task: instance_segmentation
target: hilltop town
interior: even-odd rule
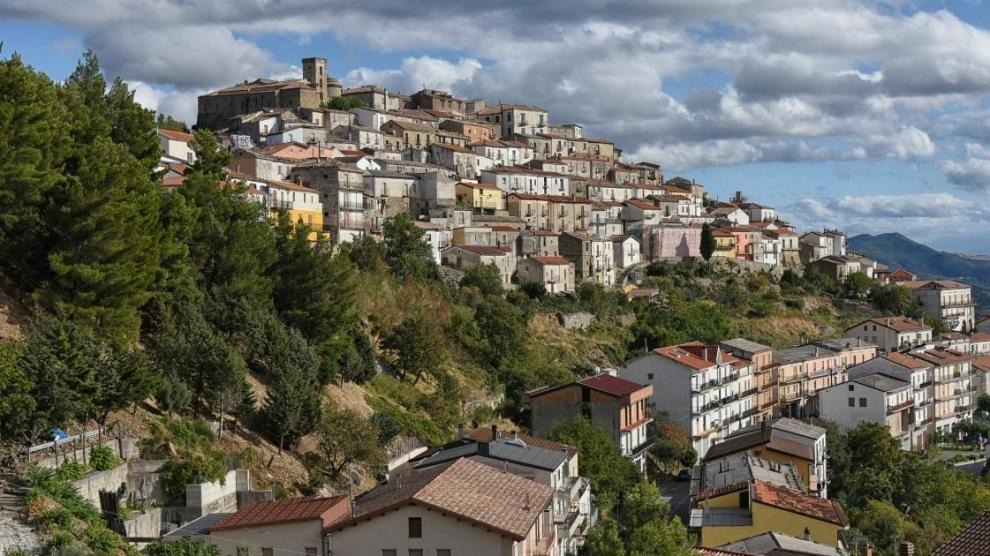
[[[12,251],[3,251],[3,276],[40,317],[5,342],[0,394],[31,403],[0,404],[0,436],[12,454],[0,479],[0,549],[126,553],[141,548],[152,554],[449,556],[469,553],[510,555],[627,554],[770,555],[953,554],[990,528],[990,489],[981,475],[990,420],[990,320],[980,317],[967,283],[925,278],[850,251],[842,229],[799,230],[766,199],[716,199],[692,178],[665,175],[662,161],[624,161],[622,146],[530,104],[490,103],[428,88],[406,95],[370,84],[346,89],[331,74],[326,58],[303,58],[301,79],[248,81],[199,96],[195,130],[159,117],[149,149],[131,155],[152,170],[141,194],[129,189],[108,201],[156,230],[142,246],[157,258],[112,270],[118,250],[96,263],[87,231],[112,219],[86,197],[56,221],[75,234],[52,241],[51,269],[26,269]],[[130,105],[108,111],[105,143],[118,148]],[[138,301],[109,303],[102,284],[142,290]],[[927,488],[943,487],[958,496],[937,510]],[[134,222],[118,235],[94,236],[101,245],[143,233]],[[71,142],[84,145],[99,126],[79,125]],[[7,238],[30,229],[41,216],[1,230]],[[799,338],[775,325],[813,322]],[[277,477],[278,465],[303,469],[290,481]],[[146,264],[155,268],[140,288],[131,280]],[[154,197],[153,217],[133,207]],[[4,61],[25,80],[33,79],[17,61]],[[977,461],[979,469],[958,468],[952,458]],[[68,90],[95,74],[81,71]],[[914,472],[921,487],[901,484]]]

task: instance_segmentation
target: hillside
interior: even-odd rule
[[[978,304],[978,311],[990,310],[990,259],[983,257],[963,255],[939,251],[920,243],[914,241],[899,233],[888,233],[877,235],[862,234],[849,239],[848,244],[850,249],[873,258],[893,268],[905,268],[922,277],[956,279],[972,285],[974,297]]]

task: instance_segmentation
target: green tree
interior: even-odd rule
[[[716,248],[716,242],[711,225],[708,223],[704,223],[702,227],[700,242],[700,252],[705,261],[710,260]]]
[[[170,416],[175,413],[181,413],[187,410],[192,400],[193,395],[191,391],[184,382],[177,379],[165,379],[158,386],[154,393],[154,398],[159,409]]]
[[[277,440],[280,454],[285,447],[294,448],[302,436],[312,432],[321,419],[320,395],[306,379],[301,371],[293,366],[286,366],[269,388],[261,415],[266,431],[273,440]]]
[[[893,284],[876,289],[873,300],[878,309],[884,313],[896,315],[906,315],[911,311],[914,304],[909,290],[901,284]]]
[[[876,285],[875,281],[868,277],[865,273],[859,272],[855,272],[848,275],[843,285],[846,296],[855,299],[863,299],[869,296],[871,292],[875,289]]]
[[[376,370],[373,347],[366,333],[360,330],[352,333],[350,341],[340,356],[339,369],[341,380],[362,384],[375,376]]]
[[[990,394],[981,394],[977,400],[977,406],[979,410],[985,413],[990,413]]]
[[[439,328],[434,321],[420,315],[407,318],[396,327],[386,340],[385,345],[393,354],[393,361],[402,381],[411,373],[414,377],[414,385],[418,382],[423,373],[435,374],[445,359],[445,349]]]
[[[31,395],[34,385],[21,369],[19,364],[23,347],[21,343],[9,341],[0,343],[0,441],[17,437],[22,437],[27,431],[36,410],[36,404],[34,399]]]
[[[32,384],[31,398],[35,401],[35,411],[31,417],[29,432],[31,440],[37,438],[42,431],[55,426],[64,426],[72,421],[92,417],[95,411],[93,402],[99,389],[95,377],[99,363],[99,350],[94,338],[63,316],[43,318],[32,325],[29,329],[19,363],[19,368]]]
[[[380,472],[385,465],[386,458],[383,446],[379,442],[378,431],[370,420],[350,409],[325,406],[324,415],[317,431],[319,441],[314,460],[309,469],[312,485],[330,484],[339,485],[349,467],[354,466],[372,473]]]
[[[585,539],[585,542],[581,549],[582,556],[626,556],[625,542],[621,535],[621,533],[618,523],[612,519],[601,519],[594,527],[590,529]]]
[[[431,247],[426,241],[424,231],[416,227],[413,218],[405,213],[388,219],[384,224],[383,235],[385,246],[384,252],[386,261],[393,273],[402,278],[427,279],[434,279],[438,277],[438,269],[433,259]]]
[[[460,287],[472,287],[478,289],[483,296],[488,297],[504,295],[505,291],[503,285],[501,276],[497,267],[493,264],[481,264],[468,269],[461,280]]]
[[[581,454],[579,461],[579,474],[591,481],[599,508],[608,511],[619,499],[620,493],[627,491],[637,482],[639,474],[630,461],[622,455],[617,445],[606,430],[594,427],[587,419],[579,418],[571,422],[562,424],[555,428],[550,436],[553,440],[577,447]]]
[[[340,96],[331,98],[324,103],[325,107],[338,110],[350,110],[354,108],[366,107],[366,103],[357,97],[347,97]]]
[[[60,99],[55,85],[43,74],[34,71],[16,55],[0,62],[0,263],[6,275],[24,290],[33,291],[50,273],[47,257],[57,231],[50,221],[52,209],[49,199],[52,191],[65,181],[64,163],[72,143],[69,133],[69,114]]]
[[[167,130],[189,133],[189,129],[185,122],[174,119],[171,115],[167,115],[162,113],[157,113],[155,123],[156,128]]]
[[[518,308],[502,298],[490,298],[480,302],[475,309],[475,320],[482,342],[480,349],[486,363],[495,369],[501,369],[513,358],[524,351],[527,339],[528,317]]]
[[[657,440],[650,449],[649,454],[655,465],[664,472],[671,473],[680,468],[693,466],[697,458],[697,454],[684,428],[678,424],[668,419],[658,419],[655,426],[657,430]]]
[[[97,393],[93,401],[95,408],[95,420],[101,425],[105,425],[110,412],[122,409],[145,399],[154,391],[157,385],[157,379],[144,352],[133,349],[128,350],[106,349],[96,367],[95,378],[97,385]]]
[[[277,256],[271,269],[276,279],[273,293],[276,309],[287,324],[298,329],[311,341],[318,343],[336,339],[356,324],[357,316],[354,306],[358,287],[357,273],[351,260],[345,256],[334,256],[332,246],[322,234],[313,243],[309,238],[311,231],[309,227],[301,222],[292,224],[287,213],[281,213],[275,231],[275,245]]]

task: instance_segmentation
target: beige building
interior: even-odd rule
[[[481,264],[488,264],[493,265],[497,268],[504,287],[509,288],[512,283],[512,278],[516,270],[516,260],[512,247],[488,245],[454,245],[442,251],[441,255],[444,266],[451,267],[460,270],[467,270]]]
[[[573,292],[575,287],[574,274],[574,264],[563,257],[557,256],[534,256],[522,260],[518,263],[517,278],[519,283],[532,282],[542,284],[548,293]]]
[[[454,188],[458,206],[467,207],[481,214],[494,214],[505,210],[505,193],[493,184],[483,183],[459,182]]]
[[[507,209],[510,215],[522,218],[526,223],[528,228],[534,229],[549,230],[555,232],[583,232],[589,228],[591,216],[591,200],[583,197],[552,195],[539,195],[520,193],[512,193],[506,196]]]
[[[363,172],[358,168],[351,165],[322,160],[297,166],[292,170],[291,179],[296,182],[318,190],[323,213],[323,230],[328,232],[334,245],[351,242],[362,237],[366,232],[365,203]]]
[[[971,287],[966,284],[950,280],[933,280],[929,281],[916,281],[904,282],[905,286],[911,291],[913,299],[931,315],[941,320],[952,330],[967,332],[972,331],[976,326],[975,309],[976,305],[973,299]]]
[[[579,232],[572,233],[566,232],[560,236],[560,255],[575,263],[577,275],[577,280],[589,280],[607,286],[615,285],[616,280],[616,270],[614,262],[614,248],[609,238],[595,237]]]
[[[335,556],[452,556],[469,554],[473,556],[528,556],[535,555],[558,556],[556,548],[556,531],[553,520],[553,487],[464,458],[415,471],[376,488],[357,498],[348,517],[325,528],[328,552]]]
[[[429,89],[423,89],[410,95],[410,99],[416,108],[435,111],[460,116],[471,114],[485,108],[486,104],[483,99],[461,99],[456,97],[445,91]]]
[[[191,164],[195,163],[195,154],[188,144],[195,138],[192,134],[177,131],[162,129],[158,129],[158,135],[160,148],[163,160],[174,161],[180,162],[184,164]]]
[[[497,104],[477,111],[475,114],[476,120],[500,125],[502,137],[508,137],[516,133],[534,135],[546,132],[546,128],[549,124],[549,111],[538,107],[518,104]]]

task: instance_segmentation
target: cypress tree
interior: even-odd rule
[[[707,261],[711,259],[716,247],[716,243],[711,225],[705,222],[702,227],[700,243],[700,252],[703,258]]]
[[[266,430],[272,439],[278,442],[280,454],[285,447],[293,448],[301,437],[313,431],[321,417],[320,395],[305,378],[302,372],[293,366],[288,366],[282,370],[275,382],[269,388],[262,414]]]

